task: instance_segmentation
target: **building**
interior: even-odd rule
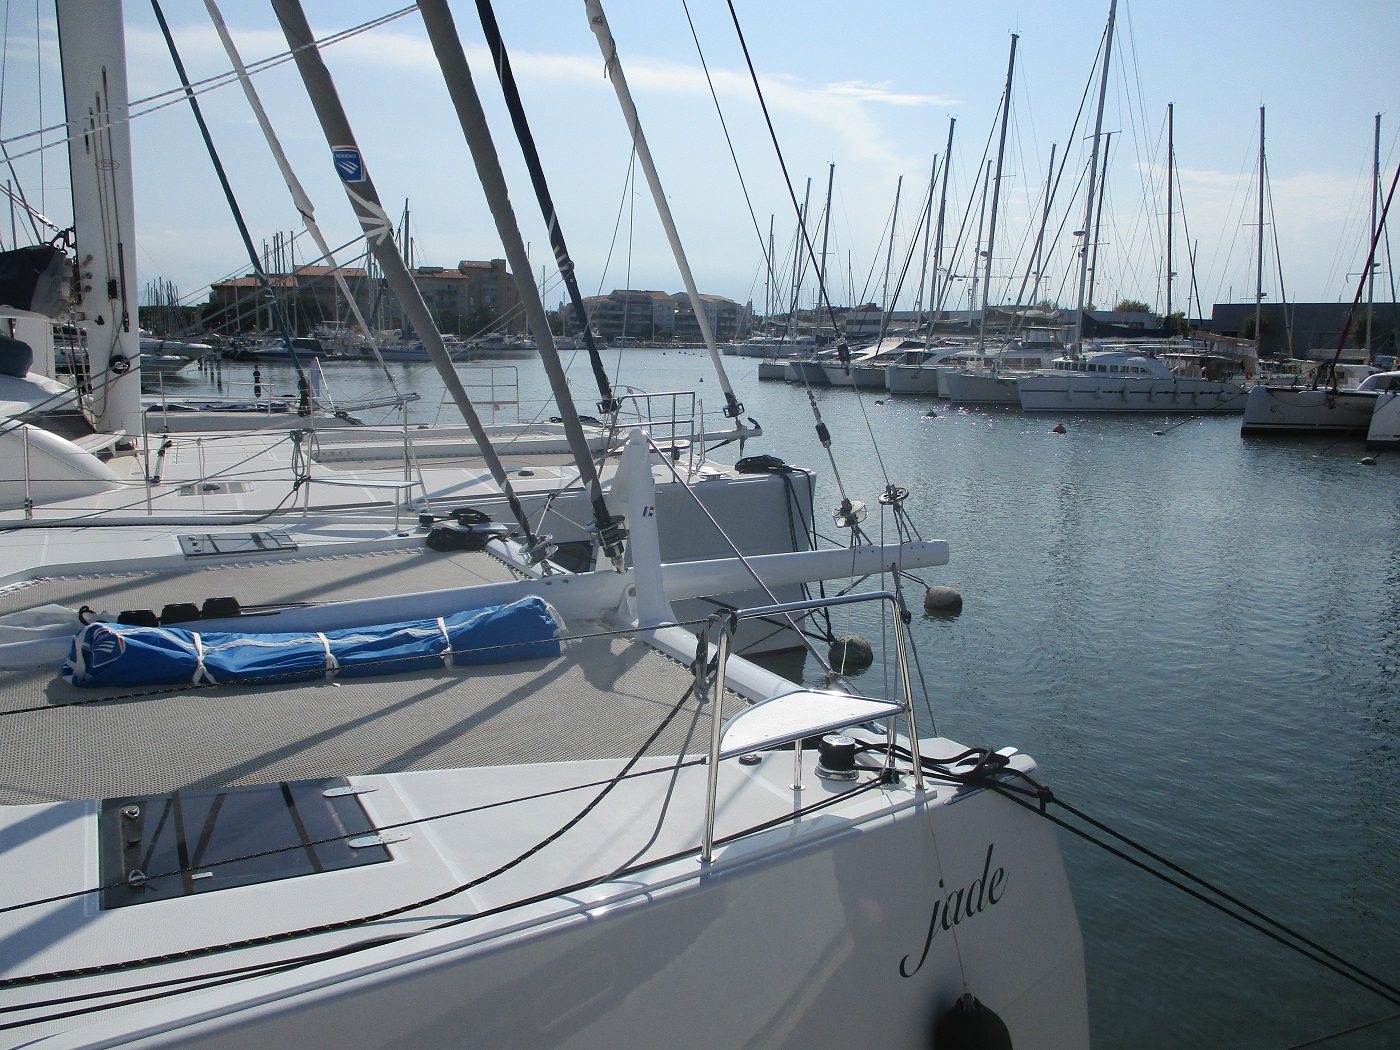
[[[608,343],[636,340],[642,343],[699,343],[703,341],[699,325],[687,294],[647,290],[615,290],[608,295],[584,298],[584,308],[595,336]],[[747,336],[751,317],[750,309],[721,296],[701,294],[700,299],[716,341],[733,341]]]
[[[1260,357],[1329,359],[1336,353],[1346,319],[1352,308],[1349,302],[1328,303],[1264,303],[1260,309],[1262,333]],[[1254,338],[1255,303],[1250,303],[1215,304],[1208,328],[1212,333],[1247,338]],[[1371,317],[1371,355],[1394,355],[1396,351],[1396,328],[1400,315],[1394,303],[1375,303]],[[1342,355],[1343,360],[1360,361],[1365,358],[1368,306],[1364,302],[1357,307]]]
[[[423,265],[410,271],[435,321],[443,332],[469,337],[495,330],[519,334],[525,328],[517,287],[503,259],[484,261],[461,260],[455,269]],[[302,266],[290,273],[268,274],[268,281],[295,333],[307,334],[319,324],[345,321],[350,314],[330,266]],[[205,313],[207,327],[236,332],[275,329],[268,299],[255,275],[247,275],[212,285]],[[341,267],[341,271],[361,312],[374,328],[399,329],[404,323],[402,310],[381,279],[358,267]]]

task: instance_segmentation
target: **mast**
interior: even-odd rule
[[[774,226],[775,218],[774,214],[770,213],[770,228],[768,240],[767,263],[765,270],[764,334],[771,334],[771,318],[773,270],[774,236]]]
[[[1262,348],[1262,301],[1264,293],[1262,287],[1264,240],[1265,181],[1266,177],[1265,154],[1265,107],[1260,106],[1258,165],[1258,228],[1257,251],[1255,330],[1256,356]]]
[[[96,429],[109,432],[126,431],[128,443],[142,433],[143,421],[140,394],[138,292],[134,223],[134,198],[122,3],[93,4],[85,0],[57,0],[56,7],[68,128],[70,181],[80,282],[75,317],[87,340],[92,388],[88,406]]]
[[[566,287],[576,322],[581,331],[600,398],[599,409],[604,414],[614,414],[619,407],[589,323],[576,276],[574,263],[568,252],[531,130],[528,123],[504,43],[489,0],[477,0],[478,15],[494,60],[494,65],[520,146],[529,171],[536,197],[547,226],[551,245],[559,271]]]
[[[821,298],[825,296],[826,263],[828,247],[831,203],[834,180],[834,162],[830,162],[828,184],[824,214],[822,245],[818,277],[818,310],[817,329],[820,330],[819,313]],[[814,339],[818,332],[813,332]]]
[[[794,282],[789,321],[793,339],[797,337],[799,329],[798,316],[801,301],[800,289],[805,277],[805,267],[808,257],[796,247],[794,253]],[[812,180],[809,176],[806,182],[803,204],[799,212],[798,223],[797,244],[809,243],[806,228],[806,222],[809,215]]]
[[[932,162],[930,181],[923,222],[924,232],[921,269],[918,293],[916,299],[916,309],[917,323],[921,324],[924,302],[924,294],[927,283],[930,241],[932,230],[932,210],[934,190],[937,181],[938,157],[935,153]]]
[[[1040,228],[1037,235],[1034,265],[1035,278],[1033,284],[1030,304],[1033,308],[1038,301],[1038,291],[1043,274],[1043,256],[1044,236],[1048,223],[1050,213],[1056,144],[1052,143],[1045,193],[1045,200]]]
[[[1166,268],[1165,279],[1165,316],[1169,319],[1172,313],[1173,217],[1173,186],[1174,152],[1173,140],[1174,124],[1174,104],[1168,104],[1167,176]]]
[[[658,213],[682,276],[691,305],[725,397],[724,415],[737,421],[743,412],[743,405],[737,400],[724,370],[712,330],[681,243],[627,85],[615,43],[599,0],[584,0],[590,26],[598,42],[606,64],[607,74],[614,87],[628,127],[636,153],[646,175]]]
[[[944,154],[944,163],[933,260],[933,277],[931,306],[935,312],[935,316],[931,319],[929,335],[931,341],[932,323],[942,311],[943,296],[946,292],[946,285],[941,296],[939,292],[938,281],[940,270],[945,221],[948,183],[951,166],[951,154],[956,118],[950,117],[949,132]]]
[[[995,178],[993,182],[990,220],[988,230],[983,296],[983,307],[978,339],[978,354],[984,351],[987,314],[986,304],[990,291],[999,191],[1003,168],[1003,160],[1007,134],[1016,51],[1019,35],[1012,33],[1002,114],[1002,123],[997,157]]]
[[[1112,132],[1107,132],[1104,137],[1104,157],[1093,230],[1092,253],[1089,269],[1089,280],[1087,293],[1088,303],[1092,307],[1094,300],[1094,289],[1097,267],[1097,257],[1100,240],[1101,218],[1104,199],[1106,195],[1104,188],[1107,174]]]
[[[984,183],[979,211],[979,220],[972,271],[972,281],[969,299],[969,309],[968,328],[972,327],[972,311],[977,311],[977,297],[980,268],[979,267],[982,238],[986,215],[987,196],[992,166],[990,160],[984,170]]]
[[[623,548],[619,522],[608,510],[592,455],[571,397],[566,376],[558,354],[538,289],[534,283],[526,245],[517,224],[500,164],[449,7],[446,0],[421,0],[418,6],[455,107],[518,288],[529,327],[533,331],[562,420],[568,443],[589,499],[602,542],[618,571],[622,568]]]
[[[1373,185],[1371,197],[1370,231],[1373,242],[1377,235],[1377,209],[1380,190],[1380,147],[1381,113],[1376,113],[1375,118],[1373,174]],[[1375,267],[1373,263],[1369,269],[1367,277],[1368,283],[1368,296],[1365,344],[1366,363],[1371,363],[1374,313],[1374,303]]]
[[[1104,55],[1095,127],[1091,151],[1088,188],[1083,229],[1087,238],[1094,212],[1095,185],[1099,144],[1102,128],[1110,63],[1117,0],[1111,0],[1105,35]],[[1083,321],[1089,255],[1087,240],[1082,247],[1080,276],[1074,336],[1070,349],[1070,359],[1077,359],[1082,349]]]
[[[357,326],[361,330],[396,396],[401,396],[392,374],[384,363],[373,335],[348,284],[341,267],[314,217],[314,207],[294,172],[268,117],[215,0],[205,0],[206,8],[282,175],[294,203],[322,258],[330,263],[333,277]],[[409,398],[418,399],[416,393]]]
[[[889,300],[889,288],[888,284],[897,224],[897,218],[902,188],[902,174],[897,181],[896,195],[892,214],[886,264],[883,281],[882,294],[882,318],[877,341],[883,339],[888,324],[888,320],[893,312],[893,305]]]
[[[271,0],[334,159],[336,170],[366,237],[366,243],[403,310],[406,322],[412,324],[474,437],[492,477],[500,487],[518,524],[523,530],[533,559],[547,556],[547,548],[537,540],[505,470],[469,398],[418,287],[393,242],[393,226],[367,170],[329,72],[325,66],[299,0]]]

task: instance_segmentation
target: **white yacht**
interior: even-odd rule
[[[965,339],[952,340],[942,340],[929,346],[927,354],[917,361],[899,362],[887,365],[885,371],[885,385],[888,392],[897,395],[922,395],[945,396],[940,393],[940,376],[953,366],[950,362],[959,354],[967,351],[971,344]]]
[[[813,353],[817,347],[815,337],[811,335],[788,336],[784,335],[755,335],[741,342],[722,344],[721,349],[725,355],[773,360],[793,356]]]
[[[812,1046],[878,1028],[899,1045],[917,1045],[967,991],[996,1013],[1017,1045],[1082,1048],[1088,1039],[1082,944],[1052,825],[1002,793],[1036,771],[1028,757],[919,736],[902,649],[894,654],[894,698],[862,697],[841,679],[814,690],[775,677],[731,653],[728,634],[741,617],[800,615],[805,603],[716,615],[700,638],[676,626],[672,598],[720,589],[749,570],[732,557],[682,572],[659,563],[642,434],[628,449],[630,569],[579,575],[543,572],[500,536],[484,533],[481,551],[435,552],[418,537],[338,552],[257,531],[146,544],[114,563],[97,542],[66,566],[5,576],[6,637],[29,636],[0,674],[8,746],[0,754],[0,833],[8,846],[0,899],[0,1005],[6,1020],[0,1044],[365,1047],[394,1045],[643,1046],[665,1029],[668,1046]],[[947,547],[932,542],[836,553],[853,573],[941,561]],[[796,557],[754,564],[771,586],[830,571]]]
[[[974,351],[969,356],[957,355],[949,360],[950,367],[940,376],[940,387],[950,402],[957,404],[1020,404],[1018,381],[1030,373],[1049,368],[1060,353],[1059,348],[1040,347],[1018,343],[980,353]]]
[[[1022,409],[1029,411],[1190,413],[1239,413],[1244,411],[1246,388],[1228,379],[1184,376],[1172,370],[1160,359],[1135,348],[1092,349],[1076,357],[1063,357],[1054,361],[1048,370],[1020,377],[1017,382]]]
[[[1285,433],[1368,433],[1380,395],[1394,387],[1400,372],[1377,372],[1368,368],[1364,378],[1353,378],[1350,385],[1342,374],[1335,384],[1324,380],[1308,385],[1257,385],[1250,390],[1243,417],[1241,431],[1246,434]]]
[[[753,497],[770,473],[705,474],[704,445],[650,421],[600,439],[614,464],[608,491],[626,547],[593,571],[569,572],[539,535],[485,519],[492,480],[450,463],[469,452],[455,434],[371,433],[367,442],[305,424],[191,438],[157,433],[132,397],[99,452],[67,441],[16,422],[2,432],[11,482],[0,494],[0,839],[5,843],[0,905],[0,1046],[617,1047],[751,1045],[798,1048],[881,1035],[899,1045],[927,1045],[940,1018],[976,1010],[1017,1044],[1072,1049],[1089,1042],[1082,939],[1053,828],[1020,796],[1037,772],[1028,756],[923,735],[897,587],[813,600],[775,597],[811,581],[940,566],[949,555],[941,540],[749,556],[697,506],[707,489],[731,489],[759,534],[792,517],[759,509]],[[889,695],[864,696],[833,670],[812,688],[770,674],[735,653],[743,623],[791,624],[823,608],[867,606],[891,626],[879,651]],[[569,482],[593,460],[551,465],[548,438],[520,434],[537,459],[513,462],[500,502],[526,502],[538,482],[541,520],[552,530]],[[59,0],[67,60],[125,100],[125,75],[77,57],[75,23],[120,53],[121,5]],[[314,39],[294,1],[277,4],[299,65],[313,61]],[[677,602],[756,592],[690,615]],[[685,515],[710,522],[707,553]],[[673,563],[665,548],[685,541],[692,559]],[[447,12],[440,0],[422,0],[424,21]],[[607,31],[599,5],[589,0],[589,25]],[[83,486],[69,486],[79,463],[93,468]]]

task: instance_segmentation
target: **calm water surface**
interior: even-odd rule
[[[946,403],[829,389],[815,392],[847,493],[873,507],[887,480],[910,488],[909,509],[923,537],[949,540],[952,562],[924,576],[962,591],[965,611],[952,622],[917,616],[912,628],[939,731],[968,744],[1013,745],[1034,755],[1056,794],[1392,983],[1400,979],[1400,453],[1363,466],[1361,442],[1241,440],[1237,417],[1180,421],[1181,417],[1062,417],[1067,434],[1049,432],[1057,417],[950,408]],[[1397,1008],[1072,836],[1060,835],[1085,939],[1093,1033],[1096,1047],[1278,1049],[1396,1014]],[[819,516],[840,500],[803,389],[756,380],[756,362],[725,358],[736,393],[767,432],[744,451],[769,453],[819,470]],[[722,392],[704,354],[637,350],[607,355],[622,382],[653,390],[695,389],[717,422]],[[390,365],[403,388],[422,392],[417,418],[435,418],[441,389],[427,366]],[[335,365],[326,371],[340,397],[379,387],[383,374],[365,365]],[[539,362],[520,362],[525,415],[552,414]],[[1400,1046],[1400,1020],[1325,1044],[1347,1050]],[[582,406],[597,400],[581,358],[569,371]],[[267,368],[268,386],[292,388],[286,369]],[[247,381],[248,367],[225,365],[225,382]],[[208,381],[192,377],[181,384],[194,392]]]

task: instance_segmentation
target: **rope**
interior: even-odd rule
[[[1400,989],[1224,890],[1062,800],[1027,774],[1007,766],[1007,759],[986,749],[973,749],[965,754],[981,756],[975,768],[967,774],[956,773],[946,766],[921,758],[924,768],[937,777],[993,791],[1105,851],[1339,975],[1391,1003],[1400,1005]],[[1047,811],[1055,803],[1072,816],[1148,859],[1151,864],[1116,847],[1080,827]],[[997,775],[1012,776],[1027,783],[1030,788],[1016,788]]]

